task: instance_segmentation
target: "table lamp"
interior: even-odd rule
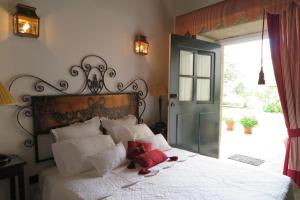
[[[4,85],[0,82],[0,106],[3,105],[15,105],[16,103],[16,101],[12,94],[9,92],[10,91],[6,89]]]
[[[0,81],[0,106],[5,105],[14,105],[16,104],[16,100],[15,99],[11,94]],[[4,155],[5,154],[0,154],[0,166],[4,165],[10,161],[10,156]]]

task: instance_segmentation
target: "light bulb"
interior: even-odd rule
[[[24,33],[25,33],[30,29],[30,25],[27,21],[22,27],[23,34]]]
[[[139,52],[140,50],[139,46],[136,47],[136,52]]]

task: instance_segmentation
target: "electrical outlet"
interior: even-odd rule
[[[32,185],[38,183],[39,179],[39,178],[38,174],[30,176],[29,177],[29,184]]]

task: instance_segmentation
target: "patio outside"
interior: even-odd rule
[[[241,119],[244,115],[255,116],[258,121],[258,126],[252,130],[253,134],[245,134],[243,126],[236,122],[235,126],[233,131],[226,130],[226,125],[224,121],[222,123],[221,141],[220,150],[220,159],[226,159],[230,156],[234,154],[239,154],[261,159],[266,161],[258,167],[277,172],[282,173],[285,153],[285,146],[283,141],[287,136],[283,115],[275,113],[266,113],[263,111],[253,109],[235,108],[229,108],[223,107],[223,115],[228,115],[232,116],[236,119]]]
[[[257,84],[260,67],[260,55],[261,57],[260,44],[261,40],[255,40],[239,43],[224,46],[224,83],[222,115],[223,119],[231,118],[235,121],[235,126],[233,131],[226,130],[226,125],[224,119],[222,125],[220,147],[220,159],[225,159],[234,154],[239,154],[265,160],[265,162],[258,167],[277,172],[282,173],[285,153],[285,146],[284,141],[287,136],[287,133],[278,95],[273,69],[268,41],[267,38],[264,42],[264,66],[266,85],[259,85]],[[245,116],[252,117],[257,120],[258,125],[252,129],[253,134],[244,134],[244,127],[240,124],[240,120]]]

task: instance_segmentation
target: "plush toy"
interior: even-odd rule
[[[150,168],[169,159],[169,161],[177,161],[178,157],[176,156],[168,157],[165,153],[158,149],[151,150],[152,146],[151,143],[135,140],[137,141],[128,141],[127,158],[131,160],[130,164],[126,167],[129,169],[136,169],[135,163],[137,163],[142,167],[143,167],[139,172],[139,174],[147,174],[151,172],[149,169]]]

